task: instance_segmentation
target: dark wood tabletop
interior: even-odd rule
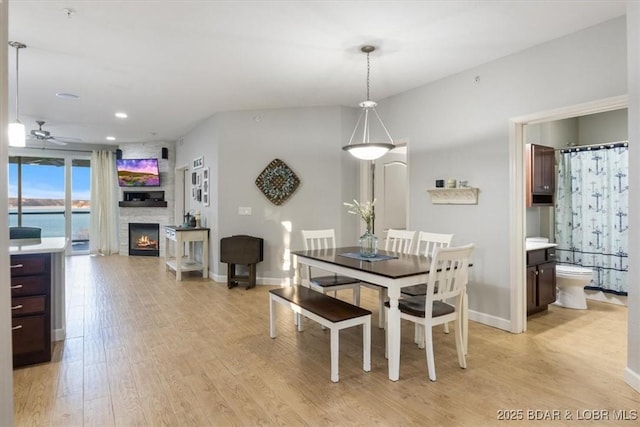
[[[293,251],[292,254],[301,257],[312,259],[359,270],[395,279],[422,274],[428,274],[431,262],[430,258],[422,256],[390,252],[379,250],[377,254],[398,257],[393,259],[374,261],[368,261],[355,259],[343,256],[340,254],[351,253],[359,253],[359,247],[339,247],[339,248],[299,251]]]

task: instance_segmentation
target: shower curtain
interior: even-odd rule
[[[561,151],[559,155],[555,223],[556,229],[557,259],[560,264],[570,264],[593,269],[593,281],[585,288],[627,296],[628,245],[628,147],[626,143],[614,143],[598,147],[584,148],[577,147]]]

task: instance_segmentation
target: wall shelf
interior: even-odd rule
[[[136,201],[119,201],[119,207],[167,207],[168,205],[166,201],[144,200],[140,200]]]
[[[431,199],[432,204],[478,204],[478,195],[479,189],[472,187],[466,187],[464,188],[440,188],[428,189]]]

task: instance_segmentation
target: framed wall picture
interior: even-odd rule
[[[202,175],[203,177],[202,181],[203,201],[204,206],[209,206],[210,202],[208,201],[210,200],[209,195],[209,169],[208,167],[203,169]]]
[[[193,160],[193,169],[198,169],[204,167],[203,155]]]
[[[201,187],[201,174],[199,173],[197,174],[196,175],[196,187]]]
[[[197,176],[196,172],[192,172],[191,177],[192,185],[195,185],[196,183],[196,174]]]

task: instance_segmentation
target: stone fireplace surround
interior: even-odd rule
[[[118,147],[123,151],[122,158],[158,158],[161,186],[153,189],[155,191],[164,191],[167,207],[119,207],[119,255],[129,256],[129,223],[150,223],[159,225],[159,256],[164,257],[165,251],[164,226],[174,224],[174,194],[175,172],[175,144],[171,142],[147,142],[143,143],[122,144]],[[162,147],[168,148],[168,159],[162,159]],[[130,188],[121,188],[119,200],[124,200],[124,191],[131,191]]]

